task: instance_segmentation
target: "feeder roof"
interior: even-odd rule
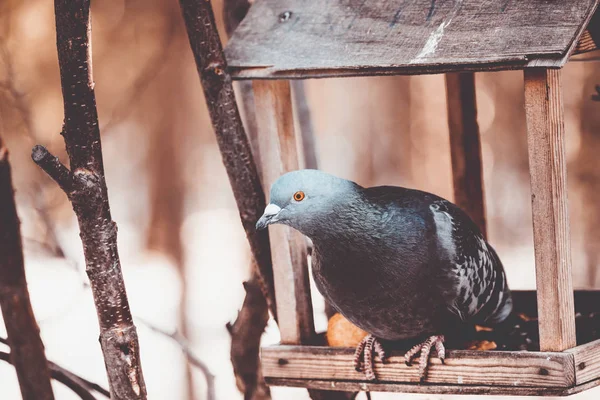
[[[515,69],[534,67],[560,68],[564,65],[586,27],[599,0],[338,0],[257,0],[234,33],[225,50],[231,73],[237,79],[278,78],[294,78],[394,74],[419,74],[464,71]]]

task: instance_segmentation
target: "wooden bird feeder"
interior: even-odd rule
[[[260,139],[260,159],[265,192],[280,174],[299,168],[299,144],[294,131],[290,79],[445,73],[455,201],[485,230],[480,141],[477,125],[474,78],[474,71],[524,70],[526,117],[531,185],[540,344],[541,352],[450,350],[445,366],[433,357],[426,382],[419,385],[418,369],[405,366],[401,353],[392,354],[389,365],[376,362],[377,381],[370,382],[352,368],[353,349],[313,346],[314,329],[305,242],[300,234],[282,226],[271,227],[271,243],[281,344],[262,349],[263,373],[268,384],[330,390],[415,392],[420,393],[534,395],[569,395],[600,385],[600,340],[577,345],[575,331],[575,308],[599,304],[600,292],[573,292],[572,284],[561,68],[574,54],[595,49],[600,25],[593,17],[598,0],[549,1],[545,0],[509,1],[457,0],[453,1],[351,0],[256,0],[225,49],[232,78],[239,80],[252,80]],[[515,292],[516,309],[536,307],[536,292]]]

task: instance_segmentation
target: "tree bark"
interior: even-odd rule
[[[270,247],[267,230],[256,232],[255,224],[262,214],[266,205],[264,193],[261,186],[257,168],[254,161],[250,145],[243,126],[235,98],[230,75],[226,71],[227,66],[217,29],[210,1],[179,0],[190,43],[203,89],[207,105],[223,160],[252,253],[258,266],[261,287],[273,316],[277,319]]]
[[[263,378],[259,360],[260,340],[268,320],[268,309],[256,277],[256,269],[253,265],[252,278],[243,284],[247,295],[234,323],[226,325],[232,339],[230,356],[236,378],[237,387],[244,395],[244,400],[263,400],[270,399],[270,391]]]
[[[0,137],[0,304],[8,336],[8,344],[11,349],[10,361],[15,367],[23,400],[54,400],[50,380],[50,375],[38,326],[31,306],[25,273],[20,230],[20,223],[17,214],[7,150]]]
[[[55,0],[55,11],[58,55],[65,116],[62,132],[70,162],[71,171],[63,165],[42,146],[33,147],[32,159],[61,186],[70,200],[78,220],[86,264],[86,269],[91,285],[100,327],[100,340],[110,387],[111,399],[115,400],[146,399],[146,389],[141,367],[138,338],[127,299],[117,247],[117,228],[111,217],[103,166],[100,136],[93,81],[91,55],[91,20],[89,0]]]
[[[243,393],[246,400],[255,400],[270,399],[270,391],[263,378],[259,359],[260,341],[268,320],[267,304],[259,289],[258,283],[260,279],[258,269],[254,261],[251,266],[252,274],[250,279],[243,284],[247,295],[234,323],[227,326],[232,338],[231,353],[231,359],[238,388]],[[318,169],[315,140],[310,111],[306,99],[303,81],[292,81],[293,88],[294,104],[301,132],[303,164],[304,168]],[[260,161],[260,154],[258,148],[258,130],[254,110],[255,105],[251,81],[243,81],[239,83],[249,141],[256,166]],[[223,0],[223,15],[226,32],[229,37],[245,16],[251,3],[247,0]],[[357,394],[352,393],[309,390],[312,399],[333,400],[342,400],[353,399]],[[326,302],[326,312],[329,318],[333,313],[332,308]]]
[[[237,387],[244,395],[245,400],[267,400],[271,399],[269,387],[265,384],[259,358],[261,339],[269,318],[269,308],[261,286],[260,271],[254,258],[250,264],[251,278],[243,284],[246,293],[244,301],[235,321],[231,324],[226,324],[231,337],[230,359],[233,367]],[[258,140],[258,131],[254,108],[254,99],[251,81],[243,81],[238,83],[241,96],[241,106],[244,112],[246,130],[255,165],[259,165],[260,159]],[[230,36],[245,16],[250,6],[248,0],[223,0],[223,17],[227,36]],[[260,175],[260,168],[256,171]]]

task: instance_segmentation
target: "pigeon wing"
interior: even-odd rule
[[[438,246],[449,268],[443,272],[450,280],[450,287],[446,286],[444,293],[448,309],[463,321],[482,324],[489,323],[498,323],[504,320],[510,313],[512,309],[512,302],[509,291],[504,270],[500,260],[495,251],[484,239],[479,229],[469,217],[455,205],[442,199],[431,202],[430,208],[435,222]]]

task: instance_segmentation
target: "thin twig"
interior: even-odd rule
[[[180,348],[190,363],[201,371],[205,377],[207,388],[207,400],[215,400],[215,382],[214,384],[215,377],[211,372],[208,366],[199,358],[195,355],[187,339],[176,330],[169,332],[158,327],[139,317],[135,317],[136,320],[154,332],[166,337],[167,337],[176,343]]]
[[[97,400],[87,389],[78,382],[70,377],[64,374],[63,371],[50,369],[50,374],[51,378],[56,380],[62,383],[69,388],[75,393],[83,400]],[[2,351],[0,351],[0,359],[9,363],[12,364],[10,358],[10,354]]]
[[[70,171],[44,148],[38,145],[33,149],[32,158],[48,175],[54,179],[68,196],[78,220],[86,264],[86,271],[89,277],[100,326],[100,341],[109,383],[111,400],[145,400],[147,396],[141,365],[138,337],[127,299],[117,248],[117,230],[111,216],[105,180],[91,61],[91,27],[90,0],[55,0],[55,10],[58,56],[63,97],[65,120],[62,131],[71,167]]]
[[[66,379],[72,380],[76,382],[79,386],[83,386],[89,390],[93,390],[107,397],[111,396],[110,395],[109,391],[98,384],[81,377],[66,369],[53,362],[48,360],[48,366],[51,372],[63,375],[67,377]],[[4,344],[10,348],[10,346],[7,339],[0,337],[0,343]],[[53,376],[52,375],[53,379],[60,380]]]

